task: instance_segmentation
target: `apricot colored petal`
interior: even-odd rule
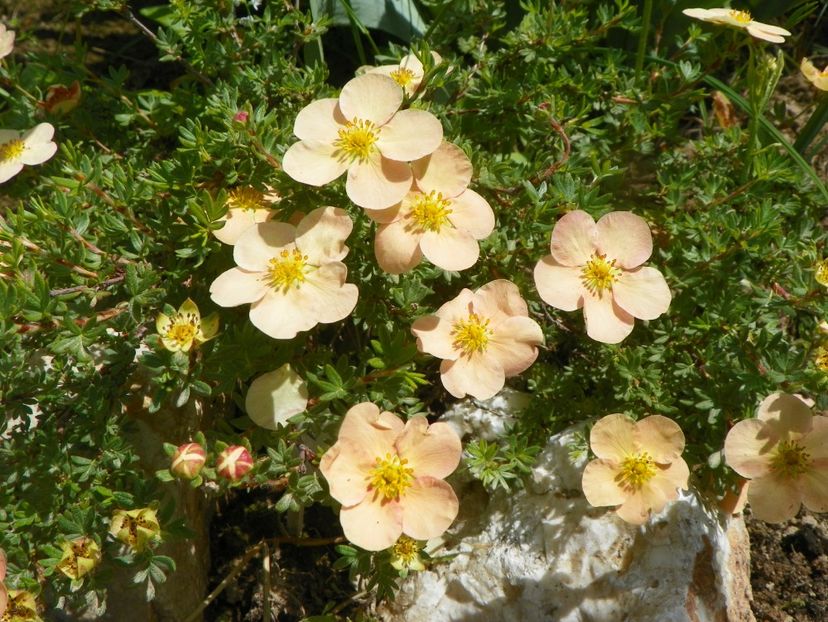
[[[406,162],[419,159],[431,154],[440,146],[443,136],[443,130],[440,121],[431,113],[423,110],[408,109],[397,112],[383,128],[375,144],[386,158]]]
[[[451,199],[451,213],[448,217],[450,222],[456,227],[461,230],[467,231],[478,240],[484,239],[492,233],[495,225],[495,216],[489,203],[480,195],[474,191],[468,189]]]
[[[431,477],[418,477],[406,491],[400,503],[403,511],[403,522],[402,531],[408,536],[417,540],[426,540],[440,536],[445,532],[457,516],[459,508],[459,502],[451,486],[442,480]]]
[[[736,423],[727,434],[724,445],[725,460],[728,465],[743,477],[750,478],[763,477],[770,473],[770,453],[780,439],[773,434],[770,427],[764,422],[757,419],[748,419]]]
[[[234,248],[233,255],[235,261],[239,267],[249,271],[263,272],[267,270],[271,259],[278,256],[281,250],[290,245],[292,248],[296,233],[296,229],[288,223],[276,222],[265,222],[250,227],[240,236]]]
[[[324,265],[307,275],[305,283],[299,289],[297,297],[297,308],[299,312],[313,318],[320,323],[331,323],[339,321],[351,314],[358,300],[358,287],[351,283],[344,283],[347,276],[347,268],[342,262],[332,262]]]
[[[620,277],[612,286],[612,296],[617,305],[636,318],[647,320],[654,320],[668,310],[671,300],[671,293],[664,277],[657,269],[645,266],[629,271],[623,271]]]
[[[812,426],[812,430],[800,438],[798,442],[807,452],[813,461],[817,462],[820,468],[828,468],[828,416],[819,415],[813,417]]]
[[[394,443],[405,427],[401,419],[392,413],[380,410],[376,405],[370,402],[362,402],[350,408],[344,418],[339,433],[339,441],[348,441],[364,449],[367,454],[373,458],[383,457],[388,453],[395,453]]]
[[[405,222],[400,220],[389,224],[379,226],[375,240],[374,251],[380,268],[391,274],[400,274],[412,269],[420,263],[422,256],[420,249],[420,234],[408,231]]]
[[[671,501],[677,499],[679,489],[684,490],[688,490],[688,482],[690,473],[688,465],[681,457],[666,466],[658,465],[656,473],[647,485],[660,488],[664,496]]]
[[[634,326],[633,316],[626,312],[613,302],[611,295],[607,294],[600,298],[594,296],[584,290],[583,300],[584,314],[587,333],[590,338],[603,343],[616,344],[620,342],[630,334]]]
[[[754,517],[767,522],[776,523],[787,521],[796,515],[801,505],[803,498],[803,493],[800,481],[775,477],[774,474],[751,480],[748,492],[748,502]]]
[[[620,472],[616,462],[599,459],[588,463],[582,475],[582,487],[585,497],[589,504],[595,507],[614,506],[622,504],[629,495],[616,482]]]
[[[292,339],[300,332],[311,330],[319,321],[315,314],[307,314],[300,305],[297,288],[293,288],[285,292],[270,289],[263,298],[252,304],[249,314],[250,319],[254,326],[269,336],[275,339]]]
[[[550,244],[551,254],[558,263],[565,266],[578,267],[585,265],[596,249],[597,228],[594,220],[589,214],[581,210],[574,210],[561,217],[555,225],[552,232]]]
[[[420,352],[424,352],[441,359],[454,360],[458,358],[460,352],[453,347],[452,322],[442,319],[435,315],[428,315],[417,319],[412,326],[411,331],[417,338],[417,347]]]
[[[464,270],[474,265],[479,257],[479,246],[477,240],[469,233],[450,226],[444,226],[439,232],[425,231],[419,243],[422,254],[435,265],[445,270],[454,271]]]
[[[546,256],[536,264],[534,271],[534,281],[541,299],[548,304],[564,311],[573,311],[583,306],[584,302],[584,289],[581,279],[581,269],[577,267],[564,266],[556,261],[552,254]]]
[[[405,200],[404,198],[403,201],[392,206],[391,207],[379,210],[366,210],[365,214],[375,222],[382,224],[388,224],[396,221],[402,219],[403,215],[402,207]]]
[[[630,418],[622,414],[611,414],[603,417],[595,423],[590,432],[590,447],[592,451],[598,458],[610,461],[621,462],[629,455],[637,453],[641,449],[637,445],[635,439],[635,431],[636,423]]]
[[[638,446],[649,454],[656,463],[664,464],[679,460],[685,445],[685,437],[681,428],[675,421],[660,415],[652,415],[636,422],[633,435]]]
[[[596,225],[597,233],[596,245],[601,252],[607,255],[609,259],[615,259],[619,267],[630,270],[643,264],[652,255],[652,236],[647,222],[642,218],[630,212],[622,211],[617,211],[606,214],[599,219]]]
[[[459,319],[467,319],[470,312],[479,312],[478,306],[479,300],[477,295],[469,289],[464,288],[456,297],[440,306],[434,314],[452,324]]]
[[[473,169],[471,162],[462,149],[454,144],[443,141],[433,153],[411,163],[416,185],[424,194],[432,191],[441,192],[444,197],[455,197],[465,191],[472,179]]]
[[[356,162],[349,168],[346,184],[346,192],[348,196],[355,204],[366,209],[384,209],[400,202],[410,189],[412,180],[411,167],[406,163],[383,158],[379,153],[374,153],[366,162]]]
[[[0,582],[0,617],[6,611],[8,604],[8,591],[6,587]]]
[[[239,268],[231,268],[220,275],[213,281],[210,287],[211,299],[218,305],[224,307],[231,307],[256,302],[265,296],[269,289],[263,282],[261,273],[245,271]]]
[[[371,469],[375,466],[375,457],[370,455],[361,447],[351,441],[341,439],[327,450],[320,461],[320,471],[328,483],[331,496],[343,505],[352,506],[361,502],[368,493],[368,484]]]
[[[445,478],[457,468],[462,454],[462,448],[460,439],[456,431],[447,423],[439,422],[430,425],[424,416],[415,416],[408,420],[403,431],[396,442],[397,453],[402,458],[408,460],[408,466],[413,469],[415,478],[427,476],[439,479]]]
[[[493,323],[512,316],[528,316],[528,308],[525,301],[522,297],[518,288],[513,282],[505,279],[497,279],[487,283],[475,291],[476,309],[485,317],[490,318]]]
[[[369,495],[356,505],[342,508],[340,514],[340,521],[345,537],[354,544],[368,551],[378,551],[388,548],[394,544],[402,533],[403,527],[403,509],[397,501],[382,502],[373,495]]]
[[[424,74],[424,67],[422,63],[416,55],[411,53],[402,57],[398,65],[396,66],[391,66],[395,69],[407,69],[412,72],[415,80],[420,81]]]
[[[309,263],[318,265],[330,261],[339,261],[347,255],[349,250],[344,242],[350,234],[353,228],[353,221],[343,209],[328,206],[315,209],[305,216],[298,225],[296,229],[296,247],[307,257]]]
[[[366,73],[351,80],[344,85],[339,97],[339,107],[342,114],[349,122],[357,119],[370,121],[379,126],[385,125],[399,109],[403,99],[403,90],[390,78],[380,74]]]
[[[787,431],[803,434],[811,430],[813,418],[811,408],[797,396],[780,392],[776,392],[763,399],[757,410],[757,418],[770,424],[776,434],[781,434]]]
[[[303,108],[298,114],[294,123],[294,133],[301,141],[305,141],[332,144],[337,140],[339,131],[347,121],[338,109],[338,100],[333,97],[312,102]]]
[[[661,487],[651,486],[645,486],[638,490],[632,493],[622,505],[617,508],[616,513],[623,520],[631,524],[638,525],[644,524],[649,518],[652,513],[658,513],[666,506],[670,499]]]
[[[246,230],[255,225],[268,220],[272,217],[273,212],[268,209],[258,209],[252,210],[240,208],[230,208],[223,220],[224,226],[218,229],[212,230],[212,234],[220,241],[225,244],[231,245],[235,245],[240,237]]]
[[[538,355],[538,346],[544,344],[544,337],[541,327],[531,318],[523,316],[513,316],[497,324],[488,345],[487,354],[497,358],[507,378],[520,374],[533,364]]]
[[[828,468],[824,465],[821,469],[813,468],[805,473],[801,477],[803,501],[806,507],[813,512],[824,512],[828,511]]]
[[[501,390],[505,383],[505,376],[504,371],[498,360],[493,357],[477,355],[473,357],[461,357],[454,360],[443,360],[440,367],[441,379],[443,385],[450,394],[457,398],[463,398],[467,393],[480,400],[491,398]]]
[[[4,581],[7,571],[7,556],[4,550],[0,549],[0,582]]]
[[[336,152],[337,150],[332,144],[319,142],[302,141],[292,144],[283,157],[282,166],[285,173],[296,181],[314,186],[322,186],[336,179],[348,169],[348,163],[346,159],[339,157]]]

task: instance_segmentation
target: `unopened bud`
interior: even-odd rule
[[[81,89],[78,81],[74,81],[69,87],[59,84],[48,87],[45,99],[38,104],[48,113],[61,116],[67,114],[77,107],[81,97]]]
[[[173,456],[170,470],[174,475],[183,479],[191,480],[198,476],[206,461],[206,452],[202,446],[197,443],[188,443],[178,447]]]
[[[234,116],[232,121],[243,124],[247,122],[249,117],[248,112],[241,110],[243,111],[238,111]]]
[[[250,454],[244,446],[228,446],[219,456],[217,462],[217,474],[231,481],[237,481],[243,478],[253,467],[253,460]]]

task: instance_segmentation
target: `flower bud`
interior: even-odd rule
[[[247,122],[249,115],[246,111],[239,111],[233,116],[233,121],[239,123],[243,124]]]
[[[44,109],[47,113],[60,116],[67,114],[77,107],[81,97],[81,89],[78,81],[74,81],[69,87],[61,84],[52,85],[48,88],[45,99],[37,104]]]
[[[133,510],[117,510],[112,517],[110,527],[110,534],[118,540],[128,545],[137,552],[142,552],[152,543],[160,539],[161,531],[157,518],[155,510],[147,507]]]
[[[219,456],[217,462],[217,474],[231,481],[237,481],[243,478],[253,467],[253,460],[247,449],[242,446],[228,446]]]
[[[203,447],[197,443],[188,443],[178,447],[173,456],[170,470],[174,475],[183,479],[191,480],[198,476],[206,461],[206,453]]]
[[[83,536],[66,542],[61,546],[63,554],[57,568],[64,574],[74,580],[79,579],[93,570],[99,564],[101,557],[100,546],[90,537]]]

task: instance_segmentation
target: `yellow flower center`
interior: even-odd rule
[[[622,487],[634,490],[639,490],[656,475],[657,468],[653,459],[647,452],[639,452],[639,453],[627,456],[622,463],[619,475],[617,477],[619,483]]]
[[[267,207],[264,201],[264,197],[263,193],[249,186],[236,188],[230,192],[226,201],[230,208],[238,209],[242,209],[250,211],[258,209],[264,209]]]
[[[814,358],[815,363],[818,368],[822,371],[828,373],[828,348],[822,347],[824,346],[819,346],[816,350]]]
[[[454,322],[450,334],[454,337],[453,346],[457,349],[461,351],[463,355],[470,357],[476,353],[481,353],[485,351],[488,345],[490,339],[493,334],[492,330],[488,328],[489,320],[480,318],[476,313],[471,312],[466,320],[459,320]]]
[[[415,78],[414,74],[411,70],[407,68],[402,67],[392,72],[391,71],[390,76],[396,83],[402,87],[405,87],[411,83]]]
[[[742,24],[747,24],[752,21],[752,17],[750,12],[741,10],[730,10],[729,13],[730,17],[736,21]]]
[[[35,605],[34,597],[28,592],[22,591],[14,595],[10,595],[6,610],[0,619],[3,622],[13,622],[34,620],[36,616],[36,612],[33,608]]]
[[[453,212],[450,208],[452,201],[443,197],[442,193],[432,191],[427,194],[420,194],[417,198],[412,208],[410,217],[419,228],[423,231],[428,231],[439,232],[449,221],[448,217]]]
[[[413,482],[413,468],[407,467],[407,460],[387,453],[384,459],[376,457],[376,465],[370,474],[369,485],[384,496],[386,500],[398,499]]]
[[[612,289],[612,285],[621,275],[621,270],[615,267],[616,260],[607,261],[606,256],[596,252],[584,266],[581,272],[581,279],[583,284],[591,293],[596,294],[600,297],[604,291]]]
[[[192,343],[197,331],[197,324],[195,318],[187,315],[178,315],[173,320],[172,324],[164,336],[168,340],[175,342],[179,347],[183,348]]]
[[[419,546],[416,541],[409,537],[404,535],[402,535],[392,547],[392,555],[399,559],[407,565],[408,565],[418,557],[419,551]]]
[[[374,145],[379,137],[379,130],[373,122],[367,120],[355,119],[348,123],[338,131],[338,139],[334,142],[334,146],[343,153],[346,158],[350,160],[358,160],[362,162],[366,161],[375,149]]]
[[[815,269],[815,278],[820,285],[828,286],[828,259],[823,259],[816,264]]]
[[[809,470],[812,462],[810,455],[805,449],[795,441],[790,440],[779,443],[770,462],[772,471],[777,475],[786,478],[796,478],[803,474]]]
[[[282,289],[286,291],[295,285],[297,288],[306,280],[305,273],[306,264],[308,257],[304,255],[297,248],[291,251],[285,250],[281,251],[280,256],[272,258],[269,262],[266,279],[271,287],[278,289]]]
[[[25,144],[23,140],[19,139],[13,139],[0,145],[0,162],[9,162],[14,161],[21,156],[25,148]]]

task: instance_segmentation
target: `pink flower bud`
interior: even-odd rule
[[[217,474],[231,481],[237,481],[243,478],[253,467],[253,460],[247,449],[241,446],[228,446],[219,456],[217,462]]]
[[[235,122],[242,123],[242,124],[246,123],[249,117],[248,112],[244,111],[239,111],[234,115],[233,120]]]
[[[206,453],[203,447],[197,443],[188,443],[178,447],[174,454],[170,470],[176,476],[186,480],[194,479],[200,472],[206,461]]]

